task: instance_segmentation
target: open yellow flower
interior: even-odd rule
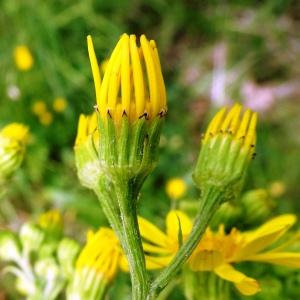
[[[102,80],[91,36],[87,37],[89,55],[93,74],[98,108],[101,117],[104,121],[109,115],[115,122],[115,124],[119,124],[123,115],[128,116],[129,120],[133,122],[142,117],[150,120],[154,118],[159,114],[163,115],[166,111],[166,93],[157,49],[154,40],[148,41],[144,34],[140,38],[140,46],[137,46],[135,35],[131,35],[123,34],[111,55],[106,67],[104,75]]]
[[[187,215],[182,212],[178,210],[173,210],[168,213],[166,220],[166,233],[163,232],[153,224],[145,219],[141,217],[138,218],[140,233],[143,239],[143,247],[146,254],[146,265],[148,269],[158,269],[167,266],[170,262],[176,253],[179,247],[180,237],[181,236],[183,243],[191,231],[192,227],[192,223],[190,219]]]
[[[241,293],[245,295],[251,295],[257,293],[260,289],[258,282],[235,269],[232,264],[244,261],[254,261],[281,265],[292,267],[300,268],[300,253],[289,252],[284,250],[292,243],[289,241],[285,242],[275,248],[269,250],[265,250],[278,241],[296,221],[295,215],[282,215],[267,222],[258,228],[252,231],[243,233],[234,228],[228,235],[224,232],[224,226],[220,226],[218,232],[213,232],[208,228],[200,242],[189,260],[188,265],[193,271],[213,272],[223,279],[232,282]],[[152,264],[147,264],[148,269],[154,269],[167,266],[178,250],[179,244],[179,228],[181,227],[183,242],[192,229],[191,221],[185,214],[179,211],[172,211],[168,214],[166,224],[167,230],[166,234],[161,231],[153,224],[143,219],[139,219],[140,228],[141,234],[145,242],[143,243],[144,249],[147,254],[146,259]]]

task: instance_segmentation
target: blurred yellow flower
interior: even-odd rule
[[[28,140],[28,134],[29,130],[28,127],[22,124],[18,123],[11,123],[3,128],[0,132],[0,135],[3,137],[9,138],[13,140],[14,140],[20,144],[26,145],[25,144]]]
[[[275,181],[271,183],[269,187],[269,193],[272,195],[270,196],[276,197],[274,198],[281,197],[286,191],[286,184],[282,181]]]
[[[109,228],[102,227],[95,233],[91,232],[93,231],[88,232],[87,238],[87,242],[85,246],[81,252],[76,263],[75,272],[82,273],[85,278],[87,270],[95,271],[98,276],[103,277],[108,281],[112,281],[116,274],[119,268],[120,259],[122,254],[121,245],[120,247],[119,241],[115,234],[113,230]]]
[[[39,100],[34,102],[31,108],[32,111],[35,115],[40,116],[47,112],[47,108],[46,104],[43,100]]]
[[[25,146],[28,139],[28,127],[22,124],[16,123],[11,123],[3,128],[0,132],[0,180],[4,180],[4,179],[12,174],[20,165],[23,159],[25,150]]]
[[[52,123],[53,119],[53,115],[49,112],[47,111],[43,113],[39,116],[39,119],[40,123],[44,125],[44,126],[48,126]]]
[[[31,69],[33,65],[34,62],[33,57],[28,47],[24,45],[18,45],[14,50],[14,57],[15,63],[18,69],[22,71],[26,71]]]
[[[66,110],[68,104],[65,98],[59,97],[58,97],[54,99],[53,104],[53,110],[60,113]]]
[[[45,230],[48,235],[59,235],[63,230],[63,219],[61,213],[57,210],[50,210],[40,215],[38,219],[38,225],[44,230]]]
[[[254,279],[247,276],[235,269],[232,264],[244,261],[253,261],[281,265],[291,267],[300,268],[300,253],[290,252],[285,250],[294,242],[294,236],[289,240],[277,245],[271,249],[268,248],[280,239],[296,221],[296,216],[287,214],[274,218],[252,231],[246,232],[241,232],[234,228],[229,234],[225,233],[223,224],[220,226],[218,232],[213,232],[208,228],[188,262],[188,266],[194,271],[206,271],[213,272],[223,279],[232,282],[241,293],[245,295],[252,295],[258,292],[260,289],[258,282]],[[139,219],[140,231],[144,240],[143,246],[146,253],[147,269],[155,269],[164,267],[168,265],[178,250],[179,244],[179,228],[181,228],[183,242],[189,234],[192,228],[192,223],[188,216],[179,211],[171,211],[167,217],[166,224],[167,232],[166,234],[161,231],[153,224],[141,218]]]
[[[166,186],[166,192],[169,197],[174,200],[176,200],[180,198],[185,194],[187,187],[185,181],[181,178],[173,178],[169,180],[168,179]]]
[[[132,35],[123,34],[111,55],[110,59],[105,67],[105,72],[102,80],[91,36],[87,38],[89,54],[94,81],[97,103],[101,118],[105,120],[109,115],[118,125],[123,115],[126,115],[132,122],[142,117],[150,120],[154,119],[157,115],[163,115],[166,111],[166,92],[157,49],[154,40],[148,41],[144,34],[140,38],[140,46],[137,45],[136,36]]]

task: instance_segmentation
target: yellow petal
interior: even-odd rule
[[[248,277],[242,273],[234,269],[231,265],[227,264],[224,264],[215,269],[215,273],[220,277],[223,279],[234,283],[235,287],[244,295],[250,296],[255,294],[260,291],[260,288],[258,283],[255,279]]]
[[[156,245],[167,248],[167,241],[168,239],[166,235],[158,228],[150,222],[145,219],[141,217],[138,217],[138,221],[139,225],[140,233],[143,238],[151,242],[155,245]]]
[[[180,225],[183,237],[186,237],[191,232],[192,228],[192,223],[189,217],[184,213],[178,210],[173,210],[168,213],[166,220],[167,234],[167,235],[176,241],[178,240],[179,226]]]
[[[194,252],[191,257],[189,261],[190,268],[194,271],[211,271],[213,270],[220,265],[224,263],[224,259],[223,254],[217,251],[200,251],[198,252]]]
[[[143,243],[143,248],[144,252],[151,253],[151,254],[153,253],[166,254],[170,254],[170,249],[169,249],[165,247],[157,246],[144,242]]]
[[[174,256],[173,255],[157,257],[151,256],[147,256],[146,254],[145,258],[146,262],[146,268],[149,270],[151,270],[163,268],[170,264],[170,263]]]
[[[254,231],[243,234],[243,236],[245,239],[244,245],[241,249],[237,254],[234,259],[236,261],[246,260],[247,258],[252,256],[258,253],[279,239],[296,221],[296,216],[291,214],[287,214],[272,219],[264,224]]]
[[[259,254],[249,258],[248,260],[255,261],[263,262],[273,264],[285,266],[295,268],[300,268],[300,253],[284,252],[278,253],[271,252],[267,253]]]

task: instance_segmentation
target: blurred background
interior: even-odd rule
[[[62,1],[12,0],[0,2],[0,128],[11,122],[22,122],[30,127],[30,137],[23,165],[10,180],[5,198],[0,201],[1,218],[0,228],[17,228],[30,217],[54,207],[63,211],[68,234],[83,242],[85,230],[107,224],[94,193],[80,186],[75,170],[73,148],[79,113],[92,113],[95,97],[86,44],[86,36],[91,33],[99,61],[104,61],[123,32],[145,35],[157,41],[168,95],[168,114],[161,140],[160,161],[157,168],[147,181],[143,189],[140,206],[140,214],[163,227],[165,215],[170,208],[176,206],[193,210],[193,200],[197,195],[191,176],[199,150],[201,134],[213,113],[220,107],[237,101],[259,112],[257,154],[250,168],[245,190],[261,188],[267,191],[269,216],[291,211],[299,216],[300,206],[300,43],[300,2],[289,0],[252,1],[248,0],[215,1],[179,0],[168,1],[158,0],[109,0]],[[182,178],[188,189],[174,205],[165,185],[174,177]],[[288,287],[272,277],[266,284],[285,291],[288,300],[299,294],[300,274],[293,272],[294,283]],[[264,278],[264,269],[255,270]],[[254,299],[270,299],[261,295]],[[242,228],[246,225],[240,223],[235,225]]]

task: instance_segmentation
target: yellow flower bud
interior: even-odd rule
[[[202,140],[202,146],[194,174],[194,178],[196,183],[201,190],[209,186],[217,187],[219,191],[223,191],[223,195],[224,199],[228,200],[235,196],[240,192],[249,162],[255,155],[256,132],[257,114],[247,109],[243,114],[241,105],[235,104],[227,113],[224,107],[217,113],[210,123]]]
[[[23,159],[24,154],[25,150],[25,146],[28,139],[28,127],[22,124],[15,123],[11,123],[3,128],[0,132],[0,180],[4,179],[11,175],[20,165]]]

